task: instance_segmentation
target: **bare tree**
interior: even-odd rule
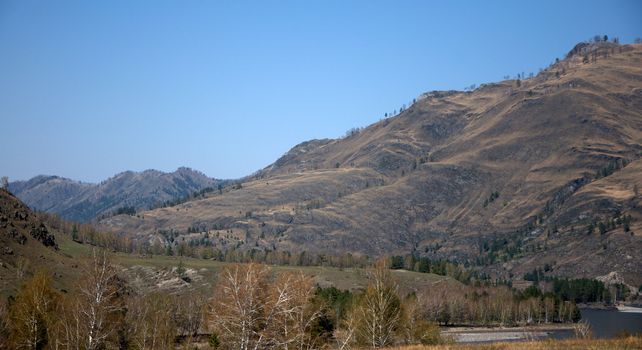
[[[173,321],[176,326],[177,334],[185,337],[186,343],[190,343],[194,335],[196,335],[201,327],[202,324],[204,307],[207,302],[206,298],[201,294],[197,292],[190,291],[176,296],[174,299],[175,309],[173,317]]]
[[[255,264],[238,264],[224,270],[220,275],[211,305],[210,318],[210,323],[225,343],[229,344],[233,348],[243,350],[258,349],[261,341],[259,331],[261,326],[265,303],[268,271],[266,266]]]
[[[86,348],[89,350],[97,349],[104,345],[105,341],[112,335],[116,328],[112,318],[118,312],[122,310],[122,306],[119,299],[119,295],[121,291],[121,287],[115,267],[111,263],[105,251],[98,252],[94,249],[92,259],[85,272],[85,279],[81,282],[79,290],[81,299],[84,299],[85,305],[83,312],[87,322],[87,327]]]
[[[43,272],[39,272],[22,286],[18,292],[15,300],[10,309],[9,322],[10,340],[14,348],[35,349],[41,349],[47,344],[53,322],[52,317],[56,307],[58,297],[51,287],[51,279]]]
[[[278,348],[289,349],[310,349],[315,347],[317,339],[311,335],[310,330],[314,322],[321,314],[319,305],[308,302],[314,296],[314,283],[312,278],[300,272],[296,273],[283,273],[278,275],[272,286],[267,303],[268,328],[267,333],[270,345]]]
[[[583,338],[581,339],[589,338],[592,336],[592,332],[590,324],[587,321],[583,320],[581,321],[576,323],[573,327],[575,334],[577,338]]]
[[[345,320],[342,323],[340,328],[336,329],[334,333],[334,337],[336,341],[336,345],[337,349],[342,350],[347,349],[351,349],[351,345],[355,342],[357,326],[358,324],[357,310],[352,310],[347,313]]]
[[[252,263],[235,265],[222,272],[210,304],[209,323],[214,329],[215,333],[226,347],[243,350],[270,349],[274,348],[303,350],[318,346],[310,331],[314,322],[320,316],[320,308],[309,302],[314,293],[313,279],[301,273],[281,273],[273,279],[267,266]]]
[[[111,263],[106,252],[94,250],[90,259],[85,265],[83,273],[76,287],[77,293],[64,304],[63,316],[60,321],[61,342],[71,348],[79,348],[91,350],[104,348],[108,342],[116,336],[116,331],[122,320],[124,304],[121,297],[122,285],[115,268]]]
[[[413,294],[405,299],[403,303],[404,306],[400,325],[403,337],[403,342],[407,344],[416,344],[420,343],[425,345],[442,343],[443,341],[440,335],[439,328],[437,324],[429,321],[427,317],[427,312],[425,294]]]
[[[1,177],[0,178],[0,188],[7,190],[8,188],[9,181],[7,176],[3,176]]]
[[[401,304],[398,295],[398,286],[393,280],[390,271],[387,267],[383,260],[367,273],[370,280],[369,285],[359,301],[357,306],[358,316],[357,338],[362,343],[375,348],[384,347],[394,343],[395,334],[398,330],[401,317]]]
[[[127,313],[127,321],[129,332],[129,337],[131,341],[136,348],[141,350],[152,349],[166,349],[170,348],[174,345],[177,327],[173,319],[175,300],[172,296],[162,293],[151,293],[144,295],[134,297],[128,300]]]

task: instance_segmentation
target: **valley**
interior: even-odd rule
[[[640,346],[639,315],[625,315],[616,309],[638,310],[642,285],[642,137],[642,46],[599,39],[579,44],[538,74],[476,86],[463,91],[433,91],[419,95],[410,105],[366,127],[351,129],[343,138],[303,141],[264,169],[235,180],[219,180],[185,167],[171,173],[126,171],[96,185],[47,175],[2,185],[0,199],[0,348],[165,349],[177,348],[306,349],[321,348],[484,349],[488,346],[456,343],[494,342],[492,348],[596,348],[633,349]],[[615,321],[599,324],[606,316]]]

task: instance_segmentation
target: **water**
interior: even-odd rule
[[[582,319],[588,321],[591,326],[594,336],[598,338],[611,338],[623,332],[634,333],[642,333],[642,313],[621,312],[616,310],[581,309]]]
[[[594,337],[599,338],[613,338],[625,332],[632,333],[642,333],[642,313],[621,312],[617,310],[581,309],[582,320],[586,321],[591,325],[591,329]],[[556,339],[562,339],[575,337],[574,330],[557,330],[550,333],[549,337]]]
[[[590,323],[594,338],[613,338],[626,332],[631,333],[642,333],[642,313],[621,312],[616,310],[581,309],[582,319]],[[458,342],[469,343],[491,343],[497,341],[524,341],[524,331],[515,331],[505,330],[494,332],[477,332],[474,330],[457,334]],[[540,339],[547,338],[560,339],[573,338],[576,336],[574,330],[570,329],[560,329],[554,330],[535,332],[540,334],[531,334],[531,336]]]

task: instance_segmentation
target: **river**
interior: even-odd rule
[[[624,312],[613,309],[604,310],[602,309],[581,309],[582,320],[586,321],[590,324],[593,336],[596,338],[612,338],[624,333],[642,333],[642,309],[635,312]],[[557,339],[562,339],[576,336],[573,330],[559,330],[551,332],[550,337]]]
[[[447,337],[452,336],[457,342],[468,343],[504,341],[523,341],[529,339],[542,339],[547,338],[562,339],[575,337],[575,333],[573,329],[555,329],[555,326],[547,329],[546,325],[540,325],[539,328],[534,328],[526,330],[523,328],[510,329],[510,328],[498,330],[485,328],[472,328],[446,331],[441,334]],[[612,338],[624,333],[642,333],[642,309],[632,310],[638,312],[624,312],[615,310],[581,309],[582,319],[589,323],[594,337],[599,338]]]
[[[594,336],[598,338],[611,338],[623,332],[634,333],[642,333],[642,312],[625,312],[614,310],[582,309],[581,311],[582,319],[586,320],[591,326]]]

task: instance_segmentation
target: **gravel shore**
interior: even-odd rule
[[[449,328],[441,332],[442,336],[448,338],[452,338],[455,342],[462,343],[490,342],[501,341],[515,341],[539,339],[549,337],[555,331],[572,331],[573,327],[570,325],[548,325],[546,326],[520,327],[494,328],[484,327],[463,327]]]

